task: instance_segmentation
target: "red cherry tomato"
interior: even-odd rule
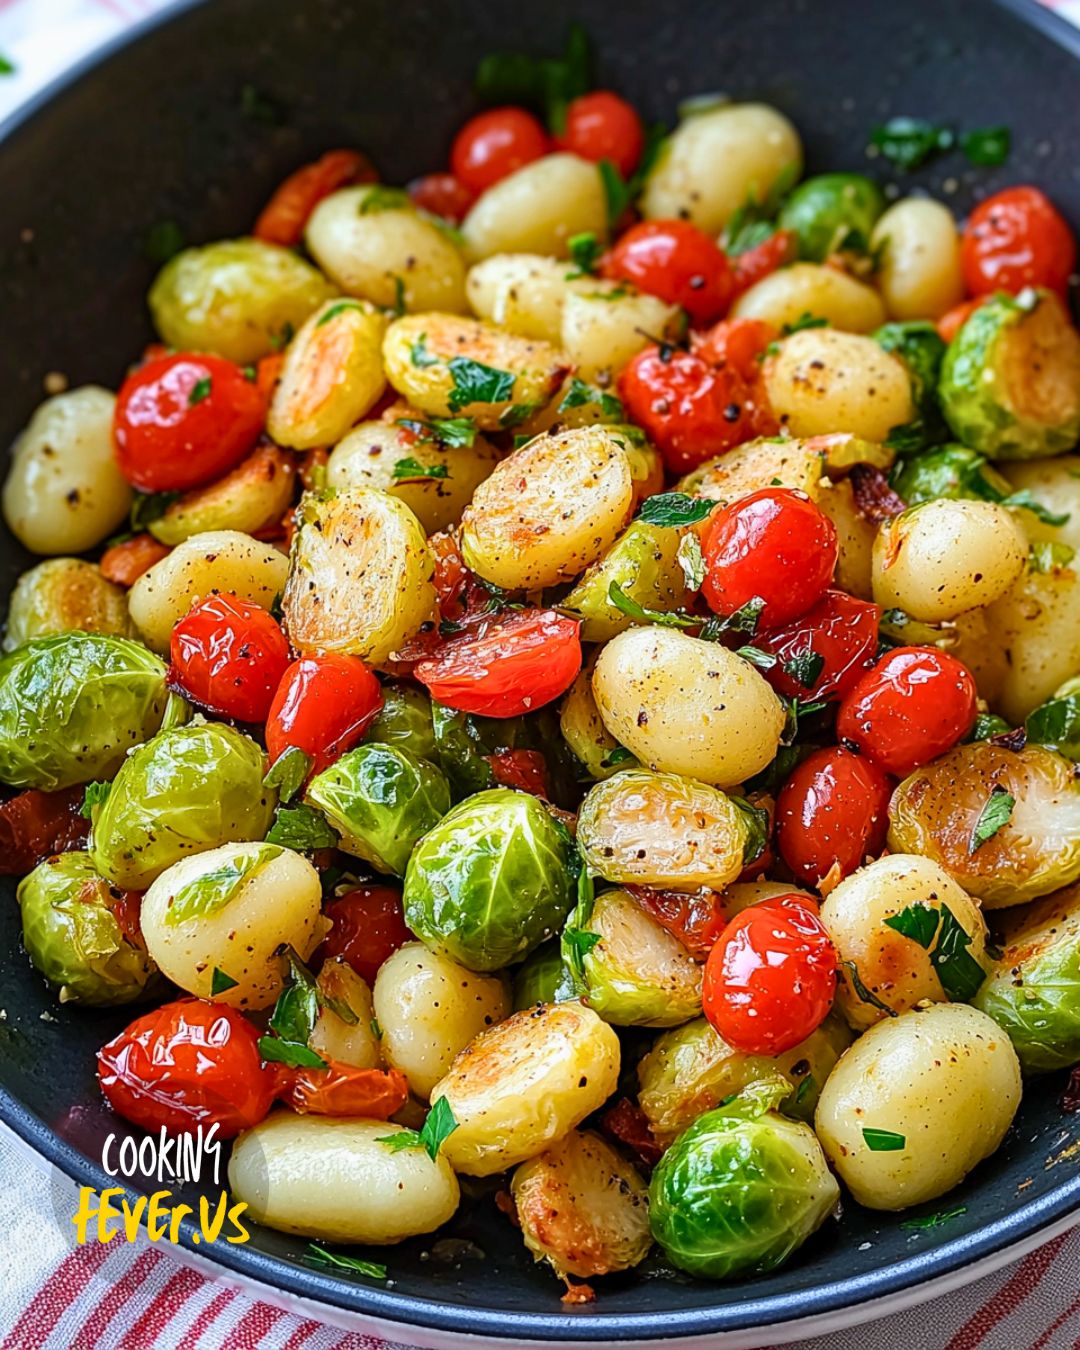
[[[313,760],[313,773],[326,767],[358,742],[381,708],[382,700],[381,687],[376,677],[358,657],[337,653],[301,657],[284,670],[267,714],[266,745],[272,763],[289,747],[297,747]]]
[[[712,514],[701,544],[707,570],[701,592],[714,612],[728,616],[757,596],[765,601],[760,623],[767,628],[784,624],[806,613],[823,595],[831,582],[839,550],[834,525],[804,493],[784,488],[767,488],[745,496]]]
[[[964,302],[947,311],[937,322],[936,327],[939,335],[945,343],[951,342],[972,313],[986,301],[987,296],[981,296]]]
[[[726,312],[733,294],[733,278],[728,259],[713,238],[686,220],[650,220],[640,222],[626,231],[603,259],[602,274],[611,279],[628,281],[639,289],[685,309],[697,328],[714,322]]]
[[[691,955],[702,961],[712,949],[726,925],[726,921],[720,893],[704,888],[694,895],[659,890],[643,885],[630,885],[625,888],[632,894],[641,908],[686,946]]]
[[[596,91],[573,99],[567,107],[565,129],[554,138],[557,147],[592,162],[611,161],[625,179],[631,175],[640,161],[645,139],[643,125],[637,112],[628,102],[610,91]]]
[[[649,1167],[656,1166],[664,1152],[657,1144],[647,1117],[640,1107],[625,1097],[621,1097],[614,1105],[605,1109],[599,1121],[602,1132],[617,1142]]]
[[[442,172],[429,174],[414,180],[408,186],[408,195],[418,208],[457,224],[463,220],[475,200],[476,194],[462,183],[452,173]]]
[[[696,350],[689,351],[649,345],[629,362],[619,377],[619,392],[631,420],[640,426],[661,453],[667,470],[680,475],[756,436],[774,434],[779,429],[760,387],[748,383],[732,365],[717,366]]]
[[[354,1116],[386,1121],[408,1101],[408,1082],[403,1072],[393,1069],[359,1068],[331,1059],[324,1068],[281,1068],[278,1073],[280,1100],[296,1112],[338,1116]]]
[[[393,887],[384,885],[363,885],[328,902],[323,912],[333,925],[315,956],[316,963],[342,957],[370,986],[384,961],[404,944],[413,940],[413,935],[405,925],[401,892]]]
[[[777,664],[762,673],[774,689],[784,697],[808,700],[838,700],[852,688],[871,665],[876,654],[881,610],[879,606],[856,599],[839,590],[828,590],[820,601],[799,618],[780,628],[758,633],[754,639],[754,645],[778,658]]]
[[[970,729],[976,717],[976,685],[968,669],[951,655],[931,647],[900,647],[888,654],[861,678],[840,704],[836,725],[837,738],[853,745],[884,770],[900,778],[951,749]]]
[[[120,471],[134,487],[145,492],[186,490],[219,478],[239,463],[255,445],[265,421],[265,402],[258,389],[235,364],[217,356],[180,353],[155,360],[130,373],[119,390],[114,417],[114,445]]]
[[[200,602],[173,627],[170,645],[173,679],[193,701],[218,714],[246,722],[262,722],[266,717],[276,690],[289,663],[289,645],[279,625],[265,609],[229,593],[217,593]]]
[[[85,790],[82,785],[53,792],[31,789],[20,793],[0,805],[0,875],[25,875],[46,858],[55,854],[84,847],[90,824],[80,811]]]
[[[734,295],[738,296],[757,282],[795,259],[797,252],[797,236],[791,230],[778,230],[766,240],[731,259],[734,283]]]
[[[128,589],[145,571],[168,555],[171,549],[161,543],[148,533],[140,533],[105,550],[99,561],[99,570],[106,579]]]
[[[995,194],[979,204],[970,215],[962,237],[962,268],[967,291],[975,297],[1001,290],[1015,294],[1027,286],[1043,286],[1064,294],[1077,261],[1076,243],[1070,227],[1042,191],[1031,186],[1017,186]]]
[[[530,793],[544,799],[550,799],[551,793],[547,763],[542,752],[528,749],[504,749],[485,757],[491,765],[495,783]]]
[[[144,1130],[182,1133],[217,1124],[221,1139],[229,1139],[265,1118],[273,1101],[277,1080],[275,1072],[263,1062],[258,1049],[259,1031],[237,1011],[227,1005],[185,997],[139,1017],[98,1052],[98,1077],[104,1096],[115,1111]]]
[[[524,109],[516,107],[501,107],[481,113],[466,122],[455,138],[451,150],[451,168],[454,175],[465,188],[479,194],[520,168],[542,157],[549,149],[547,133],[538,119]]]
[[[488,717],[509,718],[536,710],[563,694],[581,670],[580,622],[551,610],[528,609],[509,612],[447,641],[431,658],[419,661],[413,673],[436,701],[455,709]]]
[[[883,849],[888,826],[888,805],[894,782],[872,762],[839,746],[815,751],[797,766],[781,789],[777,799],[777,842],[782,858],[795,875],[815,887],[837,867],[840,879],[849,875],[864,863],[868,855],[877,857]]]
[[[731,1046],[746,1053],[776,1056],[800,1044],[818,1027],[830,1010],[836,990],[837,953],[812,901],[794,894],[753,904],[732,920],[711,952],[703,975],[703,1008],[708,1021]]]
[[[303,166],[284,180],[275,191],[256,221],[252,234],[259,239],[291,248],[300,243],[308,219],[320,201],[340,188],[352,185],[377,182],[378,176],[368,157],[357,151],[343,149],[326,152],[318,160]]]

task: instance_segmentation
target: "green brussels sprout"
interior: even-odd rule
[[[9,651],[32,639],[75,631],[82,631],[131,638],[138,636],[128,613],[126,594],[122,589],[104,578],[96,565],[74,558],[50,558],[20,575],[10,598],[3,649]]]
[[[700,1015],[702,1006],[702,970],[683,944],[645,911],[628,891],[614,888],[594,897],[590,893],[581,897],[562,934],[563,960],[576,977],[575,990],[600,1017],[615,1026],[677,1027]]]
[[[962,888],[990,909],[1022,904],[1080,879],[1080,782],[1072,762],[1041,745],[1028,745],[1020,752],[982,741],[964,744],[908,775],[895,791],[889,804],[888,848],[894,853],[921,855],[939,864]]]
[[[487,756],[491,752],[481,739],[478,718],[432,701],[433,734],[435,749],[434,758],[450,784],[455,800],[459,800],[490,787],[494,784],[493,768]]]
[[[165,265],[151,286],[148,301],[155,327],[165,344],[184,350],[212,352],[243,365],[257,360],[288,339],[320,305],[337,293],[327,279],[290,249],[251,238],[236,238],[181,251]]]
[[[381,710],[369,727],[366,737],[368,742],[398,746],[417,758],[434,762],[436,758],[436,747],[431,700],[424,691],[405,685],[385,685],[382,691],[383,700]]]
[[[788,1080],[776,1075],[751,1084],[730,1102],[700,1117],[666,1151],[654,1171],[650,1187],[650,1227],[672,1265],[697,1277],[720,1279],[740,1274],[761,1274],[780,1266],[835,1210],[841,1193],[813,1131],[807,1125],[778,1115],[775,1108],[791,1091]]]
[[[660,1147],[666,1147],[694,1121],[755,1081],[779,1074],[786,1080],[789,1091],[777,1105],[782,1113],[812,1124],[813,1114],[821,1089],[839,1058],[855,1038],[843,1019],[831,1014],[806,1040],[777,1057],[745,1053],[730,1046],[704,1017],[662,1034],[638,1064],[639,1104]]]
[[[1073,448],[1080,433],[1080,340],[1059,299],[1050,291],[1029,289],[1015,297],[998,293],[975,309],[947,348],[938,393],[946,421],[958,441],[996,460],[1028,459],[1058,454]]]
[[[128,750],[150,738],[168,720],[180,717],[187,706],[166,690],[166,666],[142,644],[120,637],[78,632],[32,639],[0,659],[0,780],[12,786],[54,790],[113,776]]]
[[[516,750],[532,750],[543,754],[552,797],[556,804],[572,809],[580,796],[576,783],[579,767],[560,733],[558,713],[550,706],[525,716],[504,719],[479,717],[433,703],[432,710],[435,744],[435,760],[448,779],[454,799],[458,800],[495,785],[496,780],[490,757],[500,752]]]
[[[513,1007],[515,1012],[534,1007],[538,1004],[549,1004],[575,998],[574,991],[561,955],[560,941],[551,941],[539,946],[518,968],[513,981]]]
[[[500,787],[481,792],[458,804],[419,842],[409,860],[404,887],[405,920],[410,929],[433,950],[441,951],[477,973],[496,970],[522,959],[559,929],[573,903],[572,842],[568,831],[530,794]]]
[[[437,767],[398,746],[372,743],[357,746],[311,780],[305,794],[306,802],[317,807],[341,836],[338,847],[386,873],[402,876],[417,841],[437,824],[450,808],[450,791],[445,777]]]
[[[129,940],[117,919],[115,905],[125,899],[95,869],[88,852],[71,852],[46,859],[21,881],[16,894],[21,910],[24,945],[35,968],[59,991],[60,1001],[99,1006],[125,1004],[156,993],[156,967],[144,947]]]
[[[907,368],[911,381],[913,401],[918,413],[916,420],[904,428],[905,435],[895,437],[897,454],[905,454],[917,449],[940,443],[947,438],[947,428],[939,405],[937,393],[946,346],[933,323],[926,321],[888,322],[872,334],[873,339],[886,351],[898,357]]]
[[[972,499],[1000,502],[1009,496],[1011,488],[1007,480],[991,466],[984,455],[956,443],[948,443],[909,459],[899,461],[890,476],[890,483],[909,506],[936,499]]]
[[[1028,715],[1025,725],[1028,742],[1049,746],[1075,762],[1080,762],[1080,675],[1067,681],[1057,689],[1052,698],[1035,709]]]
[[[582,618],[581,639],[585,642],[605,642],[633,625],[634,621],[610,600],[610,587],[615,582],[631,600],[644,607],[666,612],[678,609],[687,603],[688,591],[678,556],[682,540],[681,531],[635,519],[612,545],[604,556],[586,571],[562,601],[561,607]]]
[[[263,785],[264,755],[257,743],[225,724],[199,721],[186,726],[163,731],[127,757],[106,796],[92,807],[91,853],[96,867],[113,884],[143,891],[167,868],[184,858],[231,842],[261,841],[269,829],[277,799],[276,791]]]
[[[1008,933],[1003,953],[972,1002],[1007,1031],[1025,1072],[1034,1073],[1069,1067],[1080,1062],[1080,887],[1074,886],[1038,901]]]
[[[882,190],[875,182],[861,174],[836,172],[810,177],[793,190],[780,211],[779,224],[781,228],[794,231],[798,240],[799,258],[819,263],[833,253],[846,250],[867,253],[873,227],[885,209],[885,200]]]

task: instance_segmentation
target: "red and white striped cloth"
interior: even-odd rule
[[[410,1350],[409,1346],[311,1321],[251,1297],[223,1280],[209,1279],[180,1263],[167,1248],[146,1241],[73,1247],[72,1233],[56,1216],[75,1213],[75,1188],[0,1132],[0,1350]],[[865,1325],[801,1342],[801,1350],[1080,1350],[1080,1230],[1058,1237],[1007,1268],[929,1303]],[[0,0],[0,53],[16,70],[0,79],[0,119],[68,65],[133,22],[169,4],[171,0]],[[1080,0],[1047,0],[1060,12],[1080,24]]]

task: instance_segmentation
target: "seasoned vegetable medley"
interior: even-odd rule
[[[477,84],[489,104],[454,137],[448,168],[399,188],[356,149],[332,150],[284,180],[246,237],[175,246],[148,291],[158,341],[135,358],[119,389],[66,388],[40,406],[14,447],[2,499],[8,529],[39,558],[12,590],[0,664],[1,867],[17,876],[26,954],[63,1003],[143,1006],[97,1057],[101,1093],[134,1128],[210,1129],[233,1142],[228,1183],[258,1221],[313,1241],[308,1259],[371,1280],[387,1271],[340,1246],[394,1244],[452,1220],[464,1178],[498,1177],[507,1231],[584,1302],[653,1253],[691,1277],[728,1280],[773,1270],[850,1203],[890,1212],[941,1200],[1002,1143],[1025,1089],[1054,1092],[1080,1058],[1080,343],[1069,308],[1074,236],[1041,187],[1019,184],[980,199],[965,221],[933,197],[905,193],[905,173],[932,152],[1005,162],[1005,128],[944,135],[908,117],[868,132],[870,172],[805,173],[799,131],[775,107],[695,99],[674,128],[649,130],[624,97],[590,87],[578,32],[561,61],[488,57]]]

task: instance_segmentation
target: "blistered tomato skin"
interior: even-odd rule
[[[259,1123],[267,1115],[278,1085],[275,1072],[262,1061],[258,1048],[259,1031],[237,1011],[223,1004],[185,997],[139,1017],[98,1052],[98,1078],[104,1095],[112,1108],[126,1119],[152,1133],[163,1127],[171,1133],[183,1133],[217,1124],[220,1138],[228,1139]]]
[[[747,495],[713,514],[701,545],[707,570],[701,592],[714,613],[730,616],[756,597],[765,601],[759,623],[769,629],[789,622],[804,614],[822,598],[832,579],[839,550],[834,525],[805,494],[794,490],[769,488]]]
[[[775,690],[784,697],[807,700],[838,700],[851,690],[873,662],[877,649],[881,610],[879,606],[855,598],[839,590],[828,590],[821,600],[800,617],[782,627],[755,634],[754,645],[777,658],[776,664],[762,673]]]
[[[1064,295],[1077,261],[1077,246],[1070,227],[1043,192],[1032,186],[1019,186],[1000,191],[979,204],[970,215],[962,236],[962,265],[965,284],[971,296],[983,296],[1000,290],[1015,294],[1028,286],[1044,286]]]
[[[866,861],[867,856],[877,857],[884,847],[888,824],[888,804],[895,781],[865,757],[838,746],[817,750],[795,768],[777,797],[777,843],[784,862],[798,878],[815,887],[837,867],[836,881],[851,874]]]
[[[219,593],[202,601],[174,626],[170,642],[172,678],[194,702],[211,711],[245,722],[264,722],[279,683],[289,663],[289,646],[279,625],[265,609],[228,593]]]
[[[319,202],[336,190],[347,186],[377,181],[377,173],[367,156],[354,150],[341,149],[326,152],[317,160],[303,166],[288,177],[277,188],[257,220],[253,232],[255,238],[293,248],[300,243],[308,219]]]
[[[603,260],[602,271],[607,278],[629,282],[640,290],[686,309],[695,328],[713,323],[725,313],[732,299],[734,283],[731,267],[724,253],[712,238],[687,221],[676,220],[639,222],[625,232]]]
[[[512,173],[546,154],[549,148],[547,134],[538,119],[522,108],[502,107],[483,112],[468,121],[457,134],[451,150],[451,169],[457,180],[472,192],[479,194]]]
[[[266,732],[267,750],[272,763],[289,747],[299,748],[313,760],[312,772],[316,774],[358,743],[382,706],[381,687],[376,677],[359,658],[338,652],[302,657],[284,671],[273,697],[267,717]]]
[[[639,115],[629,103],[612,92],[600,90],[583,95],[571,101],[567,108],[564,131],[555,137],[556,147],[593,162],[610,160],[624,178],[628,178],[638,165],[644,146],[644,130]]]
[[[476,194],[462,183],[452,174],[443,172],[426,175],[411,182],[407,189],[410,198],[418,208],[457,224],[463,220],[475,200]]]
[[[704,972],[703,1004],[706,1017],[719,1034],[735,1049],[748,1053],[776,1056],[801,1043],[821,1024],[831,1008],[836,989],[837,953],[812,900],[794,894],[753,904],[731,921],[710,953]]]
[[[977,693],[974,679],[964,665],[945,652],[929,647],[898,647],[863,676],[839,706],[836,727],[837,739],[853,746],[882,769],[899,778],[945,753],[965,737],[975,721]]]
[[[183,491],[222,477],[251,451],[264,426],[266,407],[258,387],[234,363],[213,355],[176,354],[148,362],[129,375],[119,391],[114,418],[114,442],[118,468],[133,486],[142,492]]]
[[[330,901],[323,912],[333,925],[314,957],[316,964],[341,957],[370,985],[384,961],[402,946],[414,939],[404,920],[401,891],[393,887],[382,885],[363,885]]]

